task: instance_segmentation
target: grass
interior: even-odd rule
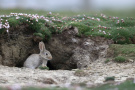
[[[125,57],[121,56],[116,56],[118,57],[115,57],[114,61],[119,62],[119,63],[126,62],[127,61]]]
[[[114,55],[115,57],[121,55],[119,56],[131,57],[135,57],[135,44],[127,44],[123,45],[117,44],[112,44],[111,46],[110,44],[110,49],[114,50]]]
[[[135,59],[135,44],[123,44],[125,45],[117,44],[113,44],[109,46],[109,52],[113,52],[111,56],[112,56],[111,59],[112,57],[114,61],[119,62],[126,62],[130,60],[134,61]]]
[[[69,15],[68,13],[70,12],[58,12],[60,13],[56,12],[49,13],[45,11],[41,10],[28,10],[12,9],[4,10],[0,9],[1,13],[0,14],[8,15],[11,13],[9,12],[20,13],[27,13],[27,15],[15,15],[8,17],[4,17],[6,16],[0,17],[4,20],[1,21],[3,25],[7,19],[11,28],[12,26],[12,29],[18,26],[23,25],[27,26],[28,31],[29,30],[33,30],[34,31],[34,35],[37,35],[44,39],[48,40],[49,37],[50,39],[52,35],[57,33],[61,33],[64,29],[69,27],[70,26],[77,27],[79,31],[78,36],[83,36],[81,35],[90,36],[99,36],[108,38],[114,40],[115,43],[120,44],[128,44],[135,43],[131,40],[135,39],[135,28],[134,30],[135,24],[135,17],[132,17],[124,16],[120,13],[117,13],[113,15],[115,15],[117,14],[117,16],[110,16],[108,13],[104,14],[100,12],[94,13],[96,12],[90,12],[92,13],[86,12],[84,13],[86,14],[82,14],[83,12],[78,13],[72,12]],[[1,33],[4,32],[5,28],[1,28],[0,31]],[[39,18],[42,14],[43,16],[43,18]],[[21,18],[17,19],[15,19],[19,16]],[[28,16],[28,14],[31,14],[31,16]],[[34,16],[35,18],[32,17]],[[109,13],[111,13],[110,11]],[[131,16],[130,14],[129,16]],[[133,14],[132,16],[134,16]],[[38,18],[38,22],[37,20]],[[66,14],[68,15],[65,15]],[[31,19],[32,18],[34,19]],[[9,30],[10,32],[10,29]]]
[[[132,80],[128,80],[122,83],[117,85],[118,84],[115,85],[107,84],[97,87],[90,89],[88,90],[134,90],[135,88],[135,84]]]

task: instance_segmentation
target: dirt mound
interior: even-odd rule
[[[84,68],[88,67],[91,62],[96,60],[97,59],[102,57],[106,57],[108,45],[114,42],[111,41],[113,40],[109,40],[102,37],[91,37],[79,36],[78,34],[78,30],[76,27],[72,27],[65,30],[60,34],[57,34],[53,35],[51,39],[47,42],[46,43],[46,47],[51,53],[53,57],[53,60],[52,60],[47,64],[50,69],[53,70],[61,69],[66,70],[64,69],[69,70],[77,68]],[[31,54],[35,53],[39,53],[38,44],[42,39],[39,37],[33,35],[33,32],[29,32],[29,30],[25,30],[26,29],[25,27],[19,28],[19,27],[15,29],[17,30],[10,30],[10,31],[9,35],[5,34],[2,34],[0,37],[1,37],[0,41],[0,63],[3,65],[9,66],[13,66],[22,67],[23,64],[27,57]]]

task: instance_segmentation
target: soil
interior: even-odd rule
[[[36,69],[20,68],[16,67],[0,66],[0,86],[8,86],[12,85],[27,86],[41,86],[52,85],[56,85],[60,86],[63,85],[63,86],[68,84],[77,83],[85,83],[89,86],[90,86],[101,83],[106,83],[105,81],[105,77],[108,77],[115,76],[115,80],[116,82],[120,82],[125,80],[128,78],[134,78],[135,76],[135,68],[134,63],[128,62],[130,63],[115,63],[111,61],[106,64],[105,61],[105,59],[100,59],[95,61],[87,68],[82,71],[86,73],[81,75],[76,75],[77,71],[78,70],[70,70],[72,71],[66,70],[44,70]]]

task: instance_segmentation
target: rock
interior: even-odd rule
[[[72,27],[72,29],[63,30],[65,31],[61,33],[63,34],[54,35],[49,41],[46,45],[48,50],[52,53],[53,58],[54,59],[49,62],[48,63],[48,67],[49,65],[50,69],[70,69],[68,70],[79,68],[79,69],[86,68],[90,65],[90,63],[98,59],[99,58],[104,58],[108,55],[107,54],[108,45],[112,43],[111,40],[106,39],[102,37],[82,37],[78,37],[76,33],[75,28]]]
[[[41,82],[45,84],[57,84],[53,79],[49,78],[46,78],[39,81],[40,82]]]
[[[134,61],[135,60],[129,59],[128,60],[128,61],[133,63]]]

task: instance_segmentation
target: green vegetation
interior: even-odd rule
[[[113,76],[111,77],[105,77],[105,81],[114,81],[115,79],[115,77]]]
[[[109,59],[107,59],[106,58],[105,63],[107,63],[111,60]]]
[[[40,66],[39,69],[44,70],[49,70],[49,67],[44,67]]]
[[[14,29],[18,27],[23,25],[28,30],[24,32],[28,33],[26,32],[28,31],[32,31],[34,35],[37,35],[44,39],[48,40],[53,34],[60,33],[65,29],[69,27],[70,26],[77,27],[79,31],[78,35],[81,36],[83,35],[88,36],[98,36],[105,37],[111,39],[113,39],[115,43],[122,44],[127,44],[134,43],[135,35],[135,28],[134,30],[135,24],[135,20],[134,16],[133,17],[129,17],[132,15],[127,16],[121,16],[124,14],[118,13],[112,14],[116,16],[111,16],[108,14],[107,13],[105,14],[98,12],[96,13],[94,12],[82,14],[82,12],[80,13],[81,14],[72,12],[69,14],[62,12],[61,11],[59,15],[57,12],[49,12],[49,13],[45,11],[25,10],[12,9],[10,10],[0,10],[4,12],[0,13],[1,14],[7,14],[3,16],[1,16],[2,21],[1,19],[0,23],[3,25],[0,27],[0,33],[6,32],[7,29],[9,29],[9,34],[11,30],[11,28]],[[4,26],[4,25],[8,25],[9,23],[10,28]],[[14,13],[8,14],[11,12],[16,12]],[[18,13],[21,12],[23,13]]]
[[[87,90],[134,90],[135,88],[135,83],[131,80],[127,80],[129,81],[125,81],[124,83],[119,83],[115,85],[110,84],[106,84],[101,86],[90,89]]]
[[[115,55],[112,55],[114,58],[118,56],[124,57],[126,60],[133,59],[131,60],[135,60],[135,44],[127,44],[123,45],[117,44],[112,44],[112,46],[111,44],[109,48],[112,53],[113,50],[114,54]]]
[[[115,57],[114,61],[115,59],[115,61],[120,63],[125,62],[127,61],[125,57],[121,56],[116,56],[118,57]]]

